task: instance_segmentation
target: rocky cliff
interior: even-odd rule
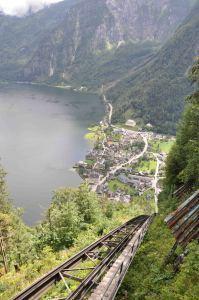
[[[198,5],[191,11],[192,5],[199,0],[66,0],[32,15],[21,18],[0,16],[0,80],[29,81],[49,83],[55,85],[62,85],[85,86],[95,90],[103,85],[108,92],[109,98],[114,104],[114,118],[116,122],[125,120],[129,118],[134,118],[142,124],[151,123],[157,130],[171,133],[175,132],[175,125],[183,108],[183,97],[190,92],[190,85],[186,78],[187,71],[193,62],[193,58],[197,53],[199,36],[198,11]]]
[[[129,118],[134,118],[138,120],[144,120],[144,124],[151,123],[159,132],[175,133],[176,124],[182,112],[184,104],[185,97],[192,91],[193,87],[187,77],[189,71],[199,53],[199,1],[190,14],[172,36],[148,63],[127,75],[126,77],[112,85],[108,92],[108,97],[114,102],[114,117],[115,121],[123,121]]]
[[[19,70],[21,69],[30,61],[44,39],[49,33],[49,32],[53,32],[56,27],[63,21],[69,8],[79,2],[81,0],[66,0],[64,1],[45,8],[37,13],[28,15],[20,18],[15,16],[9,16],[3,15],[0,11],[0,80],[4,79],[7,80],[19,80]]]
[[[186,16],[189,10],[190,2],[185,0],[89,0],[83,0],[69,10],[64,19],[58,26],[43,39],[38,48],[34,53],[32,58],[26,66],[23,72],[24,79],[29,81],[38,80],[51,80],[57,82],[70,82],[75,77],[74,70],[79,70],[86,59],[92,55],[99,55],[104,51],[110,51],[129,42],[135,44],[147,41],[158,43],[162,43],[167,39]]]

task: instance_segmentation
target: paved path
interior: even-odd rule
[[[152,185],[155,191],[154,195],[155,199],[155,210],[157,214],[158,212],[158,196],[161,190],[158,187],[158,182],[159,178],[158,173],[159,175],[159,169],[161,162],[158,157],[158,154],[157,153],[153,153],[154,157],[155,156],[157,163],[155,174],[154,181],[153,179]]]
[[[107,110],[109,111],[107,111],[108,117],[107,115],[108,123],[107,125],[106,120],[106,115],[105,118],[104,125],[107,126],[111,125],[112,120],[113,108],[112,104],[108,102],[106,97],[104,93],[103,95],[103,100],[105,104]]]
[[[144,155],[148,148],[148,141],[146,137],[143,133],[139,132],[140,136],[142,137],[145,144],[143,151],[137,155],[133,156],[128,162],[121,164],[113,168],[112,169],[112,170],[108,172],[106,176],[101,179],[97,184],[92,187],[92,191],[96,191],[98,187],[99,187],[106,182],[110,175],[114,175],[117,171],[121,169],[127,165],[132,163],[134,161],[140,158]],[[108,118],[109,125],[111,125],[113,111],[113,107],[111,103],[108,102],[105,95],[103,93],[103,99],[105,103],[109,107]],[[115,125],[114,128],[117,128]],[[105,152],[105,147],[103,147],[104,149]],[[104,146],[104,142],[103,140],[103,144]]]
[[[144,135],[140,134],[143,139],[143,140],[145,144],[144,148],[142,152],[132,157],[125,163],[119,165],[113,168],[112,169],[112,170],[108,172],[106,176],[101,179],[97,184],[92,187],[92,191],[96,191],[98,187],[99,187],[106,182],[110,175],[114,175],[116,172],[129,164],[130,164],[134,161],[142,157],[146,152],[148,148],[148,141],[146,137]]]
[[[92,187],[92,191],[96,192],[97,188],[104,184],[108,179],[110,175],[114,175],[117,171],[130,164],[142,157],[147,152],[148,148],[148,142],[147,135],[146,133],[137,131],[136,133],[140,135],[142,138],[145,144],[144,149],[140,153],[136,155],[131,157],[127,162],[116,166],[111,168],[111,169],[107,174],[107,175],[99,180],[97,184]],[[158,196],[161,191],[161,190],[158,186],[158,180],[161,178],[157,175],[159,174],[159,170],[161,163],[157,153],[152,153],[156,159],[157,163],[154,179],[152,181],[152,187],[154,190],[155,206],[155,210],[157,214],[158,212]],[[112,104],[107,101],[105,94],[103,94],[103,99],[105,104],[108,109],[107,114],[109,115],[107,116],[108,124],[106,121],[106,116],[103,122],[104,126],[109,127],[107,126],[112,126],[112,128],[117,128],[116,126],[112,125],[111,124],[112,120],[113,108]],[[106,148],[105,145],[105,141],[104,139],[102,143],[103,147],[103,152],[104,154]],[[96,162],[95,166],[98,163]]]
[[[101,179],[97,184],[92,187],[92,191],[96,191],[98,187],[99,187],[105,183],[108,179],[110,175],[114,175],[117,171],[137,160],[142,157],[146,152],[148,148],[148,141],[146,135],[142,132],[137,132],[142,138],[145,144],[143,151],[137,155],[134,156],[130,158],[128,162],[124,163],[112,168],[107,174],[105,177],[101,178]],[[156,158],[157,164],[154,178],[152,181],[152,188],[154,189],[155,205],[155,210],[157,214],[158,212],[158,196],[161,190],[158,187],[158,183],[159,177],[158,175],[161,162],[159,158],[157,153],[153,153],[154,157]],[[111,125],[113,111],[113,107],[111,103],[108,102],[105,95],[103,93],[103,98],[105,103],[108,107],[108,126]],[[105,145],[103,140],[103,153],[105,150]],[[112,125],[113,129],[118,127]]]
[[[108,120],[109,124],[111,124],[113,111],[113,107],[112,104],[108,103],[109,109],[109,113]]]

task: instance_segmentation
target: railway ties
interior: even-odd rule
[[[120,286],[131,263],[137,251],[152,220],[152,217],[147,219],[137,231],[120,255],[106,274],[103,278],[101,282],[88,299],[91,300],[110,300],[114,299]]]
[[[178,255],[174,264],[177,271],[179,266],[182,262],[183,257],[184,257],[186,252],[186,248],[189,243],[194,240],[199,241],[199,190],[197,190],[187,199],[174,211],[169,215],[165,218],[165,222],[171,231],[175,239],[175,242],[170,251],[165,259],[165,264],[168,264],[176,251],[179,244],[183,250],[183,253],[180,255]],[[184,187],[179,191],[184,190]]]
[[[184,247],[185,249],[189,242],[195,239],[198,240],[199,236],[199,228],[198,230],[199,222],[199,190],[198,190],[194,193],[187,199],[173,212],[168,216],[165,218],[165,222],[166,222],[168,227],[171,229],[174,236],[176,240],[176,245],[179,244],[183,247]]]
[[[183,185],[173,192],[173,196],[179,199],[183,198],[184,195],[191,190],[192,186],[191,182],[189,182]]]
[[[61,295],[59,299],[71,300],[96,299],[113,299],[134,256],[153,217],[145,216],[140,216],[129,221],[117,228],[87,247],[70,259],[50,272],[26,289],[12,300],[17,300],[40,299],[48,290],[59,282],[62,282],[66,292]],[[104,286],[103,293],[111,295],[111,298],[98,298],[93,298],[94,293],[98,293],[102,286]],[[112,292],[108,291],[106,286],[104,285],[107,280],[107,276],[111,280],[108,285]],[[76,290],[71,290],[71,282],[73,287],[75,282]]]

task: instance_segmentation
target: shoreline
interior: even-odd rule
[[[36,86],[44,87],[48,87],[60,89],[68,91],[72,91],[78,93],[84,94],[99,95],[99,96],[101,95],[100,91],[96,89],[94,90],[89,90],[88,87],[83,86],[77,87],[78,86],[64,85],[66,86],[58,85],[53,85],[45,83],[30,82],[22,81],[3,81],[5,82],[0,82],[0,85],[5,85],[14,84]]]
[[[131,157],[127,162],[117,165],[104,176],[98,180],[93,184],[91,180],[91,186],[90,184],[91,191],[95,192],[103,186],[107,181],[109,177],[115,175],[116,172],[124,167],[130,163],[136,161],[144,156],[148,151],[149,146],[150,134],[155,135],[160,135],[152,131],[149,132],[140,130],[132,130],[134,129],[128,130],[126,129],[127,132],[133,132],[139,134],[143,140],[145,145],[142,151],[138,154]],[[159,170],[160,172],[160,166],[165,162],[161,158],[161,153],[157,151],[157,153],[153,151],[152,153],[156,160],[156,167],[155,172],[151,179],[151,188],[154,192],[153,199],[154,197],[154,209],[155,213],[158,213],[158,196],[161,190],[161,189],[158,185],[160,178]],[[116,126],[112,125],[111,120],[112,122],[113,107],[111,103],[109,103],[103,91],[103,87],[102,86],[101,99],[105,106],[105,115],[103,119],[98,126],[102,128],[103,131],[110,127],[116,129],[120,129]],[[76,172],[78,173],[81,178],[85,181],[85,177],[81,176],[78,170],[78,167],[75,167]],[[97,133],[91,130],[90,133],[94,135]],[[96,142],[94,138],[91,139],[94,144]],[[104,145],[104,139],[101,144]],[[98,164],[95,162],[94,167]]]

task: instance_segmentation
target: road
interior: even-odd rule
[[[117,171],[121,169],[127,165],[132,163],[134,161],[142,157],[146,152],[148,148],[148,141],[146,137],[146,136],[143,135],[143,133],[139,132],[140,136],[142,137],[145,144],[143,151],[137,155],[133,156],[128,162],[121,164],[113,168],[112,169],[112,170],[108,172],[106,176],[101,179],[97,184],[92,187],[92,191],[96,192],[94,191],[98,190],[96,189],[106,182],[110,175],[114,175]],[[113,111],[113,107],[111,103],[108,102],[105,95],[103,93],[103,99],[105,103],[109,108],[108,115],[108,122],[110,126],[111,124]],[[104,146],[104,140],[103,142],[103,147]],[[105,147],[102,148],[104,148],[104,152],[105,151]],[[115,125],[114,127],[116,128]]]
[[[113,111],[113,107],[112,104],[108,103],[109,108],[109,112],[108,119],[109,124],[111,124]]]
[[[92,187],[92,191],[96,192],[97,188],[104,184],[108,179],[110,175],[114,175],[117,171],[137,160],[142,157],[146,152],[148,148],[148,142],[147,138],[143,132],[138,132],[138,133],[142,138],[145,144],[143,151],[137,155],[134,156],[125,163],[124,163],[112,168],[107,174],[107,175],[100,180],[97,184]],[[161,190],[158,187],[158,182],[159,178],[158,173],[159,175],[159,169],[161,162],[158,157],[158,153],[153,153],[154,157],[156,158],[157,164],[154,178],[152,181],[152,187],[154,190],[155,206],[155,210],[157,214],[158,212],[158,196]],[[103,94],[103,99],[105,104],[108,109],[108,123],[107,125],[105,120],[104,125],[109,126],[111,125],[113,111],[113,107],[112,104],[107,101],[105,94]],[[103,151],[104,153],[106,146],[105,148],[104,141],[103,142]],[[112,127],[117,128],[116,126],[112,126]]]
[[[157,163],[154,179],[152,183],[152,187],[153,187],[155,191],[154,195],[155,199],[155,210],[157,214],[158,212],[158,196],[161,190],[158,187],[158,182],[159,178],[158,173],[159,175],[159,169],[161,162],[158,157],[158,154],[157,153],[153,153],[153,154],[156,159]]]
[[[105,121],[102,123],[106,123],[103,125],[107,126],[111,125],[112,120],[113,108],[112,104],[108,102],[106,97],[104,93],[103,96],[103,100],[105,104],[107,111],[108,117],[107,115],[108,123],[107,125],[106,120],[106,115],[105,117]]]
[[[101,179],[97,184],[92,187],[92,191],[96,191],[98,187],[99,187],[106,182],[110,175],[114,175],[116,172],[129,164],[130,164],[134,161],[137,160],[143,156],[146,152],[148,148],[148,141],[146,137],[142,134],[140,132],[141,137],[142,137],[145,144],[144,148],[141,153],[132,157],[125,163],[119,165],[113,168],[112,169],[112,170],[108,172],[106,176]]]
[[[140,158],[144,155],[148,148],[148,141],[146,137],[141,134],[140,134],[143,139],[143,140],[145,144],[143,151],[137,155],[133,156],[129,161],[123,164],[119,165],[112,170],[111,170],[110,174],[114,175],[116,172],[127,165]]]

